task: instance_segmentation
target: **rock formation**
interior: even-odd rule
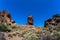
[[[0,21],[1,23],[5,23],[9,25],[12,25],[13,24],[12,19],[10,13],[6,12],[6,10],[4,10],[0,12]]]
[[[44,27],[55,26],[60,26],[60,15],[59,14],[55,14],[54,16],[53,14],[53,17],[46,20],[45,19],[45,23]]]
[[[55,26],[59,25],[60,27],[60,15],[58,14],[53,15],[53,17],[48,19],[48,20],[45,21],[45,27],[35,26],[33,26],[33,20],[34,22],[32,15],[28,16],[28,24],[26,25],[16,25],[16,22],[12,20],[10,13],[9,13],[4,10],[1,12],[0,13],[0,40],[60,40],[60,28],[59,27],[55,27]],[[7,25],[4,24],[9,24]],[[49,27],[50,25],[50,29]],[[53,27],[51,27],[52,25]],[[12,26],[11,27],[11,25],[12,25]],[[46,28],[47,27],[49,28]]]
[[[28,18],[28,25],[33,25],[33,19],[32,15],[29,15]]]

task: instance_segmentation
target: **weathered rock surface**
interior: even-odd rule
[[[14,25],[15,27],[16,23],[12,21],[11,15],[8,11],[7,13],[6,10],[2,10],[4,11],[0,11],[0,23],[5,23],[9,25]]]
[[[48,27],[55,26],[60,26],[60,15],[59,14],[55,14],[54,16],[53,14],[53,17],[46,20],[45,19],[45,23],[44,27]]]
[[[0,33],[0,40],[26,40],[22,37],[20,37],[17,35],[15,36],[11,34],[13,33],[1,32]]]
[[[0,40],[6,40],[4,36],[5,36],[3,32],[2,34],[0,31]]]
[[[45,34],[47,35],[40,34],[39,40],[60,40],[60,35],[55,35]]]
[[[33,25],[33,19],[32,15],[29,15],[28,18],[28,25]]]
[[[34,22],[32,15],[28,16],[28,24],[26,25],[18,25],[14,22],[16,21],[12,21],[11,15],[4,10],[1,12],[0,13],[0,40],[60,40],[60,15],[58,14],[53,15],[53,17],[48,19],[48,20],[45,21],[45,25],[44,26],[46,27],[39,27],[33,26],[33,20]],[[53,27],[52,28],[52,26],[53,26]],[[56,26],[58,27],[55,27]]]

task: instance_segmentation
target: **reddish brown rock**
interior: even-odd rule
[[[0,12],[0,21],[1,23],[5,23],[9,25],[10,25],[14,24],[12,23],[12,19],[10,13],[6,12],[6,10],[4,10]]]
[[[60,15],[59,14],[55,14],[54,16],[53,14],[53,17],[46,20],[45,19],[45,23],[44,27],[54,26],[58,26],[59,23],[60,25]]]
[[[10,22],[12,20],[11,17],[10,12],[9,14],[8,12],[7,17],[10,18]]]
[[[30,15],[28,17],[28,25],[33,25],[33,17],[34,16]]]

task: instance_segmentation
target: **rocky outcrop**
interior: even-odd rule
[[[12,20],[11,16],[9,12],[6,12],[6,10],[4,10],[0,12],[0,23],[5,23],[9,25],[14,25],[15,24],[16,26],[16,23],[12,21]]]
[[[55,26],[60,26],[60,15],[59,14],[55,14],[54,16],[53,14],[53,17],[46,20],[45,19],[45,23],[44,27]]]
[[[15,21],[12,20],[10,13],[9,13],[4,10],[1,12],[0,13],[0,40],[60,40],[60,15],[58,14],[53,15],[53,17],[48,19],[49,20],[45,20],[45,24],[44,27],[33,26],[33,20],[34,22],[33,17],[34,16],[30,15],[28,17],[28,21],[27,25],[17,25]],[[53,26],[53,27],[52,28],[52,26]],[[57,27],[56,28],[56,26],[57,26]]]
[[[4,11],[0,12],[0,18],[1,16],[0,22],[4,23],[11,24],[11,15],[7,12],[5,11],[7,10],[2,10]]]
[[[28,18],[28,25],[33,25],[33,19],[32,15],[29,15]]]

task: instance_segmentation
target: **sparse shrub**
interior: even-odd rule
[[[17,30],[13,32],[13,35],[16,35],[20,33],[19,30]]]
[[[38,34],[36,34],[34,30],[32,30],[22,36],[24,37],[24,38],[28,40],[38,40]]]
[[[11,27],[9,25],[2,23],[0,23],[0,31],[5,31],[3,32],[8,31],[8,32],[11,31]]]

